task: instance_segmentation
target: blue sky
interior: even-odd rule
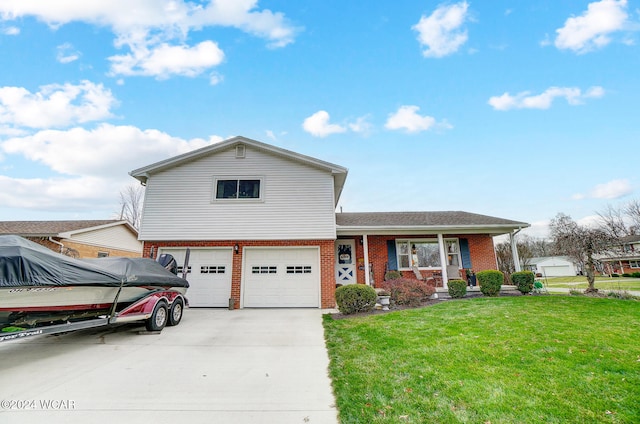
[[[349,177],[338,207],[350,211],[462,210],[530,222],[530,235],[543,236],[546,222],[561,211],[585,223],[608,205],[621,205],[638,197],[640,184],[635,160],[640,131],[640,0],[491,2],[377,1],[368,2],[227,0],[188,2],[181,0],[96,0],[91,2],[28,0],[0,0],[0,220],[109,219],[118,211],[119,192],[134,182],[128,171],[238,134],[348,167]]]

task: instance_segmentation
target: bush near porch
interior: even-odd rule
[[[381,288],[389,292],[391,296],[391,300],[396,304],[401,305],[417,306],[431,297],[435,292],[435,288],[429,285],[424,281],[420,281],[415,279],[401,278],[397,278],[384,281],[380,285]]]

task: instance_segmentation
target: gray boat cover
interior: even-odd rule
[[[8,235],[1,235],[0,240],[0,287],[43,286],[85,286],[89,285],[104,286],[151,286],[174,287],[189,287],[188,282],[166,270],[162,265],[150,259],[144,258],[104,258],[85,260],[75,259],[52,251],[43,246],[18,236]]]

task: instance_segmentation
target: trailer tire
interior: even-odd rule
[[[183,314],[184,306],[184,302],[181,297],[177,297],[174,301],[169,311],[167,326],[175,326],[179,324],[182,318]]]
[[[147,319],[145,324],[148,331],[160,331],[166,326],[168,319],[168,306],[166,301],[162,300],[157,302],[152,313],[151,318]]]

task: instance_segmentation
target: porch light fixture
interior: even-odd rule
[[[236,243],[234,247],[234,250],[235,254],[239,254],[239,245]]]

